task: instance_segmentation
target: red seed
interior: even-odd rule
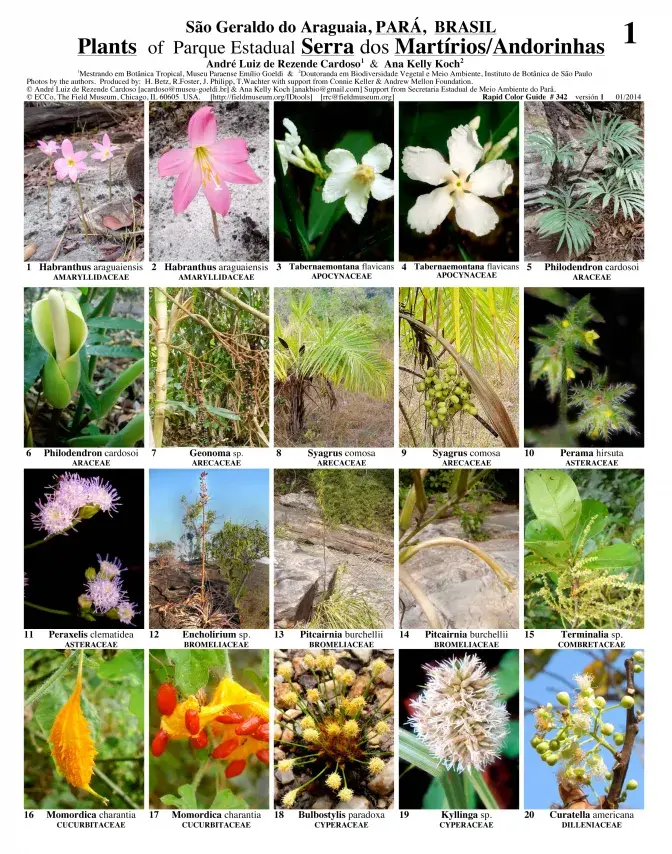
[[[269,763],[269,749],[262,749],[257,751],[256,755],[259,760],[264,763],[268,765]]]
[[[235,761],[230,762],[226,769],[225,774],[226,778],[230,779],[239,776],[245,769],[246,763],[246,759],[233,760]]]
[[[263,722],[265,723],[260,724],[253,733],[253,738],[262,741],[268,742],[269,738],[269,726],[268,722]]]
[[[239,745],[239,740],[236,738],[232,738],[219,744],[213,751],[212,756],[217,759],[223,759],[228,757]]]
[[[161,685],[158,690],[156,699],[158,711],[163,715],[170,716],[173,712],[177,704],[177,695],[175,687],[170,683],[166,682]]]
[[[188,732],[193,735],[197,735],[201,729],[200,725],[199,714],[196,710],[191,709],[186,711],[185,716],[185,726]]]
[[[232,710],[227,710],[221,715],[216,718],[216,721],[225,724],[238,724],[244,721],[243,716],[239,713]]]
[[[260,716],[252,716],[236,727],[235,732],[238,735],[250,735],[255,731],[260,724],[264,722]]]
[[[155,758],[161,756],[165,750],[169,741],[169,737],[167,732],[161,729],[160,729],[155,736],[152,742],[151,749],[152,754]]]
[[[197,735],[190,738],[190,743],[194,749],[201,749],[207,746],[208,740],[207,732],[203,728]]]

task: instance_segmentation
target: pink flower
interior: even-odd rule
[[[64,139],[61,145],[61,149],[62,157],[56,160],[54,164],[58,180],[63,180],[68,177],[74,183],[78,180],[79,174],[87,170],[87,166],[83,161],[89,155],[85,152],[75,152],[72,144],[69,139]]]
[[[176,214],[184,212],[202,187],[205,195],[212,209],[223,216],[227,214],[231,201],[231,195],[226,183],[260,183],[261,179],[247,163],[248,155],[246,142],[239,138],[230,138],[216,141],[216,118],[212,107],[206,105],[193,113],[188,126],[189,148],[174,149],[161,156],[158,165],[159,174],[161,178],[173,175],[178,176],[173,193],[173,209]]]
[[[103,135],[103,140],[102,144],[92,140],[92,144],[96,151],[92,156],[92,159],[96,159],[101,161],[106,161],[113,158],[113,151],[118,150],[119,146],[111,144],[109,135],[107,133]]]
[[[44,141],[46,140],[38,140],[37,144],[40,150],[49,158],[59,151],[59,144],[54,140]]]

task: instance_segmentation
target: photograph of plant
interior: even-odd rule
[[[401,447],[517,447],[519,314],[518,288],[417,288],[401,287],[399,293],[399,438]]]
[[[393,103],[372,101],[312,102],[276,101],[274,105],[274,229],[275,233],[274,256],[275,261],[392,261],[394,249],[394,167],[393,160],[394,130]]]
[[[508,102],[403,102],[399,102],[399,142],[401,153],[400,180],[399,257],[400,261],[471,261],[516,262],[519,258],[519,212],[518,141],[519,105]]]
[[[575,260],[600,261],[636,261],[644,258],[644,102],[548,101],[525,103],[525,259],[531,261],[558,261]]]
[[[151,744],[149,800],[151,808],[193,810],[203,809],[226,810],[268,809],[270,735],[269,730],[269,655],[267,650],[150,650],[150,718]]]
[[[393,355],[394,321],[393,290],[389,288],[275,288],[275,313],[274,373],[275,377],[275,445],[286,447],[391,447],[394,442],[393,407]]]
[[[275,808],[327,810],[336,808],[351,810],[388,809],[393,807],[395,769],[394,750],[394,662],[392,650],[275,650],[275,715],[274,738]]]
[[[571,469],[571,473],[557,470],[528,470],[525,474],[525,628],[640,629],[644,624],[644,473],[640,470]]]
[[[50,288],[24,288],[24,447],[69,447],[76,448],[133,447],[144,444],[144,308],[143,291],[139,288]]]
[[[644,447],[644,288],[561,289],[555,288],[526,288],[525,293],[525,359],[528,366],[528,380],[525,390],[525,445],[544,447],[601,447],[605,445],[620,447]]]
[[[24,628],[29,629],[51,628],[56,629],[92,628],[91,623],[102,629],[130,627],[142,628],[144,620],[144,478],[142,469],[87,469],[86,476],[67,470],[25,469],[24,477]]]
[[[518,650],[468,650],[453,656],[448,653],[442,656],[430,650],[401,650],[400,655],[401,700],[399,809],[518,809],[519,741],[519,669]]]
[[[505,629],[518,628],[519,525],[519,501],[518,470],[498,469],[413,470],[399,469],[399,588],[400,629],[464,629],[469,628]]]
[[[274,487],[274,598],[275,626],[279,628],[341,629],[381,629],[394,627],[394,470],[276,469]]]
[[[65,260],[69,262],[142,261],[144,256],[144,110],[142,102],[98,101],[94,102],[42,101],[24,102],[24,261],[44,261]]]
[[[24,809],[115,810],[142,810],[144,806],[144,650],[90,650],[79,652],[65,650],[25,649],[24,654]]]
[[[150,507],[149,535],[150,539],[150,628],[269,628],[269,474],[267,469],[253,469],[209,472],[192,470],[152,469],[149,473]]]
[[[149,320],[150,324],[150,399],[152,418],[152,436],[154,447],[267,447],[269,443],[269,288],[160,288],[150,288]]]
[[[644,652],[629,650],[603,650],[589,651],[525,649],[525,782],[524,805],[526,809],[609,810],[644,808]]]
[[[167,102],[149,102],[149,188],[152,217],[149,256],[153,261],[267,261],[269,257],[269,220],[268,103],[263,101]]]

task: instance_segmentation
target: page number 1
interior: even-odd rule
[[[625,25],[627,31],[627,37],[626,44],[635,44],[634,37],[634,22],[631,22]]]

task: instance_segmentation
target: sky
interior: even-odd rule
[[[269,522],[269,473],[265,468],[227,471],[209,471],[207,481],[211,499],[207,507],[217,512],[217,523],[221,524],[226,520],[238,523],[251,523],[258,522],[268,530]],[[178,541],[183,532],[181,496],[186,494],[188,501],[193,502],[199,497],[200,470],[152,469],[149,474],[150,482],[150,542],[169,540]]]
[[[549,809],[552,804],[559,804],[559,799],[556,776],[559,764],[552,768],[543,763],[529,742],[535,733],[533,716],[526,713],[524,737],[524,809]],[[555,697],[559,691],[566,691],[573,697],[574,693],[565,682],[546,673],[542,673],[531,680],[525,680],[525,709],[552,701],[557,708]],[[643,758],[644,754],[645,727],[642,721],[632,755],[626,780],[633,779],[638,781],[639,787],[628,795],[623,809],[640,809],[644,807],[645,787]],[[582,673],[591,660],[585,652],[569,650],[557,651],[547,666],[549,671],[572,682],[573,674]],[[625,712],[618,709],[605,715],[605,721],[615,725],[617,731],[624,732]],[[622,669],[624,660],[636,650],[624,650],[616,662]],[[644,672],[635,675],[635,685],[645,689]],[[610,770],[613,765],[606,750],[602,750],[601,754]],[[603,794],[605,781],[599,781],[595,787],[598,794]],[[594,802],[595,798],[589,790],[589,801]]]

